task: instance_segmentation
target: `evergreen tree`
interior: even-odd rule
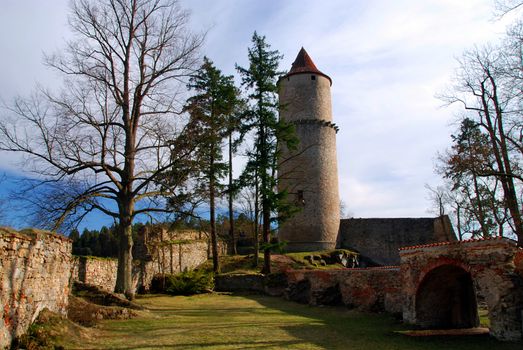
[[[242,86],[247,90],[249,102],[244,120],[243,131],[244,136],[247,132],[254,132],[254,148],[249,154],[249,160],[243,175],[243,179],[258,185],[258,189],[261,207],[262,232],[264,247],[264,265],[263,272],[270,273],[271,269],[270,264],[270,240],[272,213],[283,213],[291,211],[289,207],[284,208],[283,200],[286,194],[277,192],[276,175],[280,147],[287,147],[292,150],[296,148],[298,141],[292,126],[278,119],[277,81],[279,77],[278,66],[282,57],[277,50],[272,51],[266,41],[264,36],[260,36],[255,32],[252,38],[252,47],[248,49],[249,68],[236,67],[242,78]]]
[[[224,138],[228,136],[230,129],[230,118],[238,104],[238,91],[235,87],[233,77],[223,75],[206,56],[203,64],[195,75],[190,80],[188,87],[196,93],[193,97],[189,98],[186,108],[192,118],[190,123],[196,132],[194,134],[198,138],[199,144],[198,155],[201,168],[207,188],[210,207],[210,220],[213,258],[213,268],[215,272],[219,272],[219,263],[216,224],[215,203],[215,198],[221,187],[219,181],[226,174],[227,166],[223,161],[222,147]]]
[[[465,117],[461,122],[459,131],[456,135],[452,135],[453,144],[450,150],[440,160],[439,172],[451,181],[451,188],[454,193],[454,197],[461,211],[461,220],[458,224],[460,232],[463,227],[465,232],[471,233],[473,237],[488,237],[494,235],[503,236],[504,227],[507,223],[507,209],[504,205],[498,177],[484,175],[495,171],[496,163],[488,136],[482,132],[480,125],[473,120]]]

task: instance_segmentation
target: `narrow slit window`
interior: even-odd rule
[[[297,193],[297,204],[300,205],[304,205],[305,203],[304,196],[304,192],[303,190],[299,190]]]

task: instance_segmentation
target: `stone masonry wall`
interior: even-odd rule
[[[209,249],[207,241],[201,240],[189,240],[167,243],[162,245],[156,246],[154,250],[155,254],[152,257],[152,261],[145,261],[137,262],[133,270],[134,275],[133,279],[137,289],[149,290],[151,283],[153,277],[158,274],[174,274],[194,269],[207,261]]]
[[[194,231],[186,231],[171,233],[163,229],[153,235],[149,232],[140,234],[137,244],[136,257],[133,268],[133,281],[137,291],[147,291],[150,287],[152,279],[156,274],[173,274],[193,269],[204,263],[208,258],[210,249],[205,235]],[[107,291],[113,291],[116,285],[117,267],[117,260],[93,257],[76,257],[73,269],[73,277],[82,282],[96,285]],[[225,253],[226,245],[220,245],[221,252]]]
[[[280,118],[295,125],[296,135],[300,141],[297,149],[291,152],[283,147],[278,171],[280,191],[286,189],[289,194],[288,201],[301,206],[301,211],[284,223],[278,231],[279,239],[287,242],[286,251],[315,251],[335,248],[340,223],[336,144],[337,127],[333,124],[330,87],[332,81],[322,74],[304,73],[284,76],[279,82]]]
[[[116,284],[117,260],[115,259],[93,257],[75,256],[73,264],[73,274],[74,278],[82,282],[95,285],[107,291],[113,292]]]
[[[341,220],[338,239],[338,247],[357,251],[364,259],[368,259],[378,265],[399,265],[400,261],[398,250],[403,247],[439,242],[455,241],[456,239],[452,226],[447,216],[432,218],[354,218]]]
[[[460,242],[447,242],[403,248],[400,252],[401,258],[402,281],[404,296],[403,300],[404,308],[403,316],[405,321],[409,323],[418,324],[423,321],[417,311],[420,286],[433,276],[432,272],[443,267],[451,267],[466,272],[471,276],[476,292],[487,304],[489,310],[490,326],[490,331],[493,336],[501,340],[520,340],[522,336],[523,284],[521,269],[522,250],[516,246],[516,242],[504,238],[496,237],[495,238]]]
[[[383,267],[379,268],[326,270],[295,270],[286,272],[288,286],[285,292],[285,297],[290,300],[315,305],[334,305],[341,304],[364,311],[384,311],[392,313],[398,313],[402,312],[400,273],[399,267]]]
[[[274,296],[282,296],[289,300],[310,305],[343,305],[363,311],[380,312],[386,311],[395,314],[400,314],[402,310],[402,299],[400,272],[399,267],[380,267],[376,268],[365,268],[326,270],[290,270],[265,276],[260,274],[232,274],[216,275],[215,280],[215,290],[223,292],[259,292]]]
[[[24,230],[20,232],[0,227],[0,305],[2,309],[2,319],[0,323],[0,348],[8,346],[14,338],[23,334],[44,308],[65,315],[68,303],[69,285],[71,274],[71,241],[64,237],[49,232],[33,230]]]
[[[521,276],[523,277],[523,249],[519,249],[515,255],[514,260],[516,272]]]

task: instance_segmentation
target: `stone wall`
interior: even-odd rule
[[[451,326],[460,327],[453,324],[467,319],[471,324],[478,321],[468,315],[475,307],[476,293],[480,300],[484,300],[488,307],[490,323],[490,331],[493,336],[501,340],[520,340],[522,336],[523,280],[516,267],[521,265],[521,250],[513,240],[497,237],[492,239],[474,240],[459,242],[448,242],[402,248],[401,253],[402,282],[404,295],[403,302],[403,315],[406,322],[420,325],[440,323],[452,323]]]
[[[65,315],[68,303],[69,285],[71,274],[71,241],[64,237],[49,232],[33,230],[24,230],[19,232],[0,227],[0,304],[2,308],[2,319],[0,323],[0,348],[8,346],[14,338],[23,334],[44,308]]]
[[[399,267],[382,267],[378,268],[327,270],[295,270],[286,272],[288,286],[285,292],[285,297],[290,300],[313,305],[344,305],[364,311],[384,311],[392,313],[401,313],[401,294],[400,271]]]
[[[455,241],[456,239],[451,223],[447,216],[433,218],[372,218],[368,219],[358,218],[345,219],[341,220],[338,239],[338,248],[354,250],[362,256],[364,263],[366,258],[370,264],[383,265],[399,265],[400,261],[399,252],[399,248],[409,246],[448,241]]]
[[[75,256],[73,259],[73,267],[72,274],[76,280],[86,283],[95,285],[107,291],[113,292],[116,284],[117,261],[116,259],[93,257]]]
[[[260,292],[275,296],[282,296],[289,300],[312,305],[344,305],[350,308],[355,308],[363,311],[388,312],[397,314],[402,312],[402,298],[399,267],[379,267],[375,268],[338,269],[334,270],[291,270],[266,276],[258,274],[217,275],[215,281],[215,290],[226,292]]]
[[[262,293],[265,292],[265,276],[261,274],[219,274],[215,276],[215,285],[214,290],[217,292],[258,292]]]
[[[135,258],[133,269],[133,281],[137,291],[145,291],[149,290],[153,277],[158,274],[173,274],[196,268],[206,261],[211,253],[206,233],[194,231],[178,231],[172,232],[160,227],[157,231],[145,230],[140,233],[136,243]],[[93,257],[76,257],[73,272],[74,278],[82,282],[96,285],[108,291],[114,291],[117,273],[117,260]],[[224,254],[226,250],[226,244],[220,244],[220,252]]]
[[[523,277],[523,248],[520,248],[516,253],[514,259],[515,267],[516,271],[519,275]]]
[[[155,270],[159,273],[172,274],[181,272],[187,270],[193,269],[205,262],[210,254],[209,246],[206,240],[190,239],[180,240],[166,241],[162,243],[151,243],[148,245],[149,249],[149,259],[138,259],[141,260],[145,260],[154,265]]]

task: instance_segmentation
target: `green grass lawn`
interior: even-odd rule
[[[407,329],[389,316],[364,314],[342,308],[314,307],[288,302],[280,298],[256,295],[238,296],[215,294],[208,294],[188,297],[150,296],[141,297],[136,301],[151,310],[134,319],[122,321],[103,321],[82,340],[70,338],[62,343],[65,349],[353,349],[368,349],[372,350],[387,349],[471,349],[522,350],[523,343],[500,343],[486,336],[466,337],[436,337],[412,338],[394,332]]]

